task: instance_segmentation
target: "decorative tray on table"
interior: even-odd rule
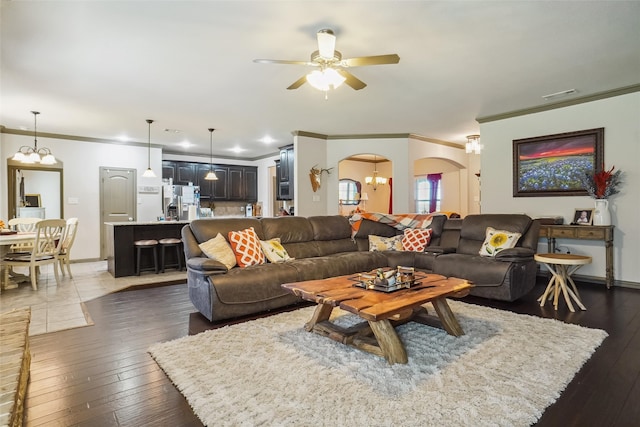
[[[17,234],[17,231],[10,230],[6,230],[2,229],[4,230],[0,230],[0,235],[10,235]]]
[[[406,267],[398,266],[397,269],[379,269],[365,273],[360,273],[349,279],[355,282],[353,286],[369,290],[374,290],[388,293],[418,285],[423,277],[416,277],[415,270],[413,267]]]

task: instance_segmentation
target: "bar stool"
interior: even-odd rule
[[[161,273],[164,273],[166,267],[176,267],[180,272],[182,269],[182,264],[181,247],[182,241],[177,238],[164,238],[159,240],[161,251]],[[177,263],[169,265],[166,264],[166,258],[165,253],[167,248],[171,248],[175,248],[176,253]]]
[[[536,261],[544,264],[550,272],[552,276],[542,296],[539,297],[540,307],[544,306],[546,300],[553,298],[554,309],[558,310],[558,303],[559,295],[562,291],[565,300],[571,312],[575,312],[571,299],[583,310],[587,310],[581,301],[576,285],[570,276],[581,266],[592,262],[592,258],[588,256],[577,255],[573,254],[556,254],[548,253],[546,254],[535,254],[534,257]]]
[[[141,271],[141,259],[142,251],[146,249],[151,249],[153,252],[154,264],[153,269],[157,275],[158,271],[158,265],[157,248],[159,243],[158,240],[150,239],[148,240],[142,240],[134,241],[134,246],[136,249],[137,262],[136,263],[136,275],[139,276]],[[146,268],[143,270],[151,270],[151,268]]]

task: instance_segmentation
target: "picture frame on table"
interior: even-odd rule
[[[595,210],[594,208],[576,208],[575,210],[572,224],[579,225],[593,225],[593,214]]]
[[[604,160],[604,128],[597,128],[578,131],[513,140],[513,197],[579,196],[588,195],[581,181],[585,173],[592,173],[601,171]]]
[[[39,194],[25,194],[25,201],[26,207],[41,207],[42,203],[41,202],[41,195]]]

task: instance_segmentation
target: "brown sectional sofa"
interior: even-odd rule
[[[444,216],[435,216],[430,226],[432,233],[431,241],[425,252],[369,251],[368,235],[375,235],[389,237],[403,232],[388,225],[363,219],[357,234],[352,238],[352,229],[348,220],[341,216],[254,218],[227,218],[194,220],[182,230],[187,269],[187,279],[190,298],[195,307],[212,322],[270,310],[297,303],[299,299],[280,288],[283,283],[322,278],[368,271],[381,267],[412,266],[424,271],[469,279],[477,286],[472,289],[472,294],[497,299],[512,301],[529,292],[535,284],[536,266],[533,256],[537,247],[539,224],[525,215],[506,214],[502,215],[470,215],[463,219],[448,219]],[[219,262],[204,256],[198,245],[220,234],[227,237],[229,231],[240,230],[253,227],[261,241],[279,237],[283,246],[294,260],[274,264],[270,263],[243,268],[235,267],[229,270]],[[504,250],[494,258],[481,257],[478,253],[487,226],[523,233],[516,248]]]

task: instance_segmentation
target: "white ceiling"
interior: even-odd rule
[[[328,135],[411,133],[462,144],[466,135],[480,131],[475,118],[544,105],[543,95],[574,88],[580,97],[640,83],[640,1],[188,1],[43,1],[1,0],[1,99],[0,124],[10,129],[33,130],[32,110],[39,110],[38,131],[113,140],[123,136],[139,142],[147,142],[147,118],[155,119],[150,138],[169,152],[209,154],[209,127],[214,127],[214,155],[254,159],[276,151],[276,147],[292,142],[292,131],[298,130]],[[306,84],[292,92],[285,88],[311,69],[302,65],[254,64],[256,58],[307,60],[316,46],[316,31],[330,27],[337,34],[337,49],[346,57],[398,53],[400,64],[353,68],[349,71],[369,85],[358,92],[344,85],[327,96]],[[185,140],[197,145],[184,150],[178,143]],[[258,140],[267,135],[276,140],[269,145]],[[247,150],[237,155],[228,150],[237,146]],[[179,129],[181,133],[167,132],[163,129]]]

